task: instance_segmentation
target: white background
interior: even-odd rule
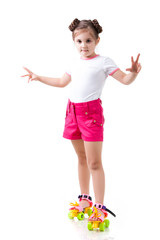
[[[64,239],[102,239],[106,240],[145,239],[159,239],[159,189],[159,164],[160,122],[159,105],[160,101],[159,56],[159,45],[160,39],[159,30],[159,0],[145,1],[116,0],[112,1],[104,0],[96,1],[86,0],[76,1],[72,0],[64,1],[8,0],[0,2],[0,34],[0,130],[0,240],[21,240],[39,240]],[[111,222],[110,229],[104,233],[92,232],[87,231],[87,222],[79,223],[70,222],[67,218],[69,203],[75,201],[80,191],[78,183],[76,155],[70,142],[62,137],[69,85],[63,89],[54,88],[38,82],[32,82],[28,84],[27,79],[19,77],[25,73],[23,66],[27,67],[39,75],[55,77],[60,77],[64,72],[68,61],[72,55],[77,54],[68,27],[75,17],[81,19],[97,19],[104,29],[96,53],[111,57],[123,71],[131,65],[131,55],[135,58],[140,52],[141,71],[135,82],[128,86],[122,85],[111,77],[108,78],[101,97],[104,109],[105,120],[105,126],[103,150],[103,163],[106,175],[106,188],[105,205],[117,214],[117,218],[109,217]],[[91,193],[94,199],[92,186]]]

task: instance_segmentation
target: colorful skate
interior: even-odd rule
[[[88,221],[88,230],[99,229],[101,231],[105,231],[105,228],[108,228],[110,223],[111,222],[107,219],[108,214],[107,212],[111,213],[115,218],[117,216],[103,205],[99,204],[95,204],[94,207],[93,213],[90,217]],[[104,218],[103,215],[98,212],[98,209],[102,211],[104,214]]]
[[[83,200],[87,200],[89,202],[90,206],[85,208],[83,208],[79,205],[80,204],[76,202],[74,203],[70,203],[71,209],[70,207],[68,215],[69,219],[74,219],[76,216],[78,220],[83,220],[85,216],[85,214],[88,214],[89,217],[92,213],[92,206],[93,204],[92,199],[89,195],[85,194],[82,195],[79,195],[78,198],[79,198],[79,202]]]

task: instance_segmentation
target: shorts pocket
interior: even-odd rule
[[[65,122],[66,127],[67,126],[73,123],[73,118],[72,113],[68,111],[68,108],[66,111]]]
[[[103,115],[100,119],[97,117],[93,117],[89,119],[88,119],[85,121],[85,125],[88,127],[103,127],[105,120]]]

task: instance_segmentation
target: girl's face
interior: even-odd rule
[[[95,50],[96,46],[98,43],[100,39],[99,37],[97,40],[93,37],[89,31],[90,30],[79,30],[75,37],[74,42],[76,47],[82,58],[90,58],[95,56],[96,55]]]

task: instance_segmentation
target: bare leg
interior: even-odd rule
[[[84,145],[84,141],[82,140],[71,140],[71,141],[76,152],[78,157],[78,170],[79,182],[80,186],[81,194],[89,194],[89,189],[90,177],[90,173],[88,167],[86,156]],[[85,200],[81,202],[82,205],[84,201],[84,204],[86,205],[86,201]],[[83,206],[81,207],[87,207],[85,206]]]
[[[95,196],[95,200],[98,204],[99,203],[103,204],[104,199],[105,185],[105,177],[101,159],[102,147],[103,142],[86,142],[85,140],[84,145],[89,169],[92,176],[93,185]]]

